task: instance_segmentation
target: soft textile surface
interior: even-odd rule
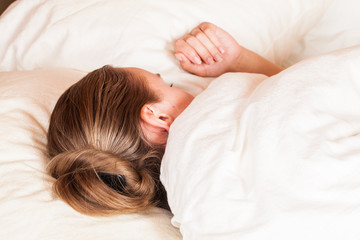
[[[106,218],[94,218],[81,215],[75,211],[63,202],[54,198],[51,194],[51,187],[44,169],[46,159],[43,155],[45,140],[45,133],[47,126],[50,112],[58,97],[68,86],[81,77],[84,73],[68,70],[49,70],[45,71],[10,72],[0,74],[0,188],[0,226],[0,239],[20,239],[34,240],[45,239],[58,240],[71,239],[126,239],[130,240],[137,239],[167,239],[176,240],[181,239],[179,232],[170,223],[170,213],[159,209],[154,209],[146,213],[140,214],[124,215]]]
[[[207,0],[156,0],[152,1],[138,0],[17,0],[0,18],[0,71],[15,71],[0,73],[0,239],[180,239],[179,232],[169,224],[169,213],[156,209],[146,214],[120,216],[112,218],[91,218],[80,215],[64,203],[51,197],[49,185],[44,170],[44,158],[42,154],[48,118],[52,107],[57,97],[65,88],[85,73],[59,70],[16,72],[16,70],[31,70],[57,67],[77,69],[86,72],[106,64],[141,67],[154,72],[160,72],[166,81],[171,82],[195,95],[205,88],[210,79],[198,78],[180,70],[172,52],[172,42],[202,21],[210,21],[224,28],[236,37],[239,42],[269,59],[280,63],[287,58],[296,42],[319,20],[331,0],[277,0],[275,5],[274,1],[262,0],[231,0],[227,1]]]
[[[202,21],[207,21],[215,23],[231,33],[242,44],[272,61],[280,63],[288,57],[295,44],[322,16],[331,0],[279,0],[275,1],[261,0],[231,0],[227,1],[209,0],[158,0],[154,1],[136,0],[127,1],[111,0],[61,0],[34,0],[30,1],[18,1],[1,17],[0,28],[2,35],[0,39],[0,70],[30,70],[35,68],[58,67],[69,67],[89,71],[107,64],[111,64],[119,66],[132,66],[144,68],[154,72],[160,72],[168,82],[174,82],[192,93],[199,93],[207,84],[206,79],[197,78],[180,70],[174,57],[172,43],[175,39],[186,33]]]
[[[342,48],[354,46],[360,44],[360,13],[359,15],[360,3],[358,0],[333,0],[323,17],[296,46],[291,55],[286,61],[285,65],[291,65],[303,59],[305,59],[311,56],[322,54]]]
[[[259,82],[265,78],[260,75],[238,74],[224,75],[210,84],[209,88],[199,95],[171,127],[170,135],[165,156],[163,160],[161,178],[168,192],[170,206],[174,214],[173,223],[179,227],[185,239],[240,239],[244,240],[257,239],[357,239],[360,235],[360,150],[360,46],[301,62],[279,74],[265,80],[256,87]]]

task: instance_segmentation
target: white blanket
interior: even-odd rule
[[[360,235],[359,224],[360,218],[360,46],[319,57],[302,62],[271,78],[266,79],[262,75],[240,74],[228,74],[217,79],[201,94],[195,100],[173,124],[165,156],[163,161],[161,178],[168,192],[169,202],[174,215],[173,224],[178,225],[185,239],[245,239],[357,239]]]
[[[106,64],[139,67],[161,74],[166,81],[195,95],[205,89],[211,79],[194,76],[181,70],[173,54],[172,42],[202,21],[210,21],[230,32],[240,43],[267,58],[278,63],[284,63],[296,44],[301,51],[296,51],[290,59],[290,65],[302,58],[332,49],[359,42],[358,31],[359,15],[357,11],[360,3],[356,0],[229,0],[225,1],[211,0],[156,0],[152,1],[136,0],[127,1],[111,0],[24,0],[15,2],[0,18],[0,145],[0,239],[54,240],[59,239],[147,239],[181,239],[180,232],[170,224],[170,213],[157,209],[141,214],[115,216],[110,218],[93,218],[80,215],[63,202],[52,197],[44,167],[43,147],[46,141],[45,132],[52,107],[62,91],[86,72]],[[173,222],[180,221],[188,239],[191,222],[185,223],[180,217],[178,208]],[[193,224],[192,228],[199,232],[204,230],[202,221]],[[223,153],[224,149],[213,144],[211,151]],[[188,189],[190,193],[205,191],[200,188]],[[209,146],[203,145],[205,149],[202,154],[210,154]],[[181,202],[190,197],[179,193]],[[297,44],[310,29],[311,34]],[[193,161],[201,171],[201,161]],[[263,76],[250,76],[259,82]],[[221,231],[221,224],[216,224],[215,230]],[[219,222],[232,222],[227,219],[218,219]],[[211,133],[214,138],[218,138],[214,129]],[[200,134],[207,129],[196,128]],[[191,139],[186,140],[192,150]],[[224,113],[231,110],[225,106]],[[79,69],[81,73],[68,69]],[[218,125],[209,124],[210,129]],[[185,177],[184,187],[188,185]],[[256,234],[260,229],[254,228]],[[179,183],[179,191],[183,189]],[[212,140],[208,137],[210,145]]]

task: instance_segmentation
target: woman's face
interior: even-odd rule
[[[144,77],[147,81],[149,86],[160,98],[163,102],[164,111],[168,112],[174,119],[181,113],[185,110],[186,107],[190,104],[194,97],[188,93],[178,88],[171,86],[164,82],[160,75],[161,74],[154,74],[142,69],[136,68],[124,68],[128,71],[134,74],[138,74]]]

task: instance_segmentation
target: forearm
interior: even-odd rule
[[[257,54],[239,45],[233,37],[222,29],[210,23],[204,22],[183,37],[178,39],[174,43],[175,55],[183,69],[199,76],[208,77],[216,77],[227,72],[242,72],[259,73],[271,76],[280,72],[284,69],[274,64]]]
[[[275,75],[283,70],[283,68],[271,62],[257,54],[247,49],[243,48],[242,47],[241,53],[230,69],[230,71],[235,72],[241,72],[258,73],[263,74],[269,76]]]

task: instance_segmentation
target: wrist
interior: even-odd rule
[[[232,63],[230,67],[231,72],[252,72],[252,68],[254,61],[255,63],[254,58],[256,54],[245,48],[239,45],[237,52],[237,56],[233,62]]]
[[[238,56],[234,62],[231,67],[231,71],[234,72],[239,72],[258,73],[263,74],[269,76],[275,75],[283,70],[283,68],[271,62],[252,51],[243,47],[240,46]]]

